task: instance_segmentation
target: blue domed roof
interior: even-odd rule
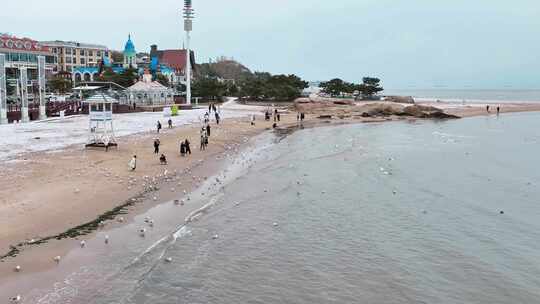
[[[135,47],[131,39],[131,37],[129,34],[128,39],[128,40],[125,45],[124,51],[124,55],[131,56],[129,55],[133,56],[137,54],[136,53]]]

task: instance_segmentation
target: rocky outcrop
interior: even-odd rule
[[[411,96],[385,96],[384,99],[385,101],[397,103],[414,104],[415,102],[414,98]]]
[[[403,109],[403,113],[408,116],[412,116],[420,118],[426,118],[447,119],[451,119],[460,118],[457,116],[445,113],[441,109],[430,106],[416,105],[412,106],[408,106]]]

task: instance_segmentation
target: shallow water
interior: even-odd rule
[[[538,160],[540,153],[540,113],[523,113],[440,122],[427,121],[348,125],[301,130],[244,158],[258,161],[207,200],[216,204],[196,220],[181,228],[182,221],[166,220],[154,235],[167,236],[159,243],[156,237],[99,258],[101,262],[85,269],[87,273],[72,276],[70,295],[42,299],[41,303],[76,303],[280,303],[537,303],[540,298],[540,210],[540,166]],[[171,231],[178,231],[176,239],[169,236]],[[172,257],[172,263],[163,262],[165,257]],[[262,141],[276,139],[266,136]]]

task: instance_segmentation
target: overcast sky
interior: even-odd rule
[[[253,70],[268,71],[274,73],[295,73],[308,80],[326,80],[337,76],[355,82],[368,75],[380,77],[387,88],[429,88],[439,86],[454,88],[540,88],[540,1],[535,0],[265,0],[192,0],[196,13],[192,43],[199,62],[223,55],[233,57]],[[138,51],[148,51],[151,44],[158,44],[160,48],[182,47],[183,36],[180,11],[183,0],[12,0],[2,2],[0,10],[0,32],[6,32],[39,40],[75,40],[83,42],[104,44],[113,49],[122,49],[129,32]]]

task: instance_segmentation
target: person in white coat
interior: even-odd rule
[[[136,167],[136,155],[134,155],[130,161],[128,165],[131,171],[135,171]]]

